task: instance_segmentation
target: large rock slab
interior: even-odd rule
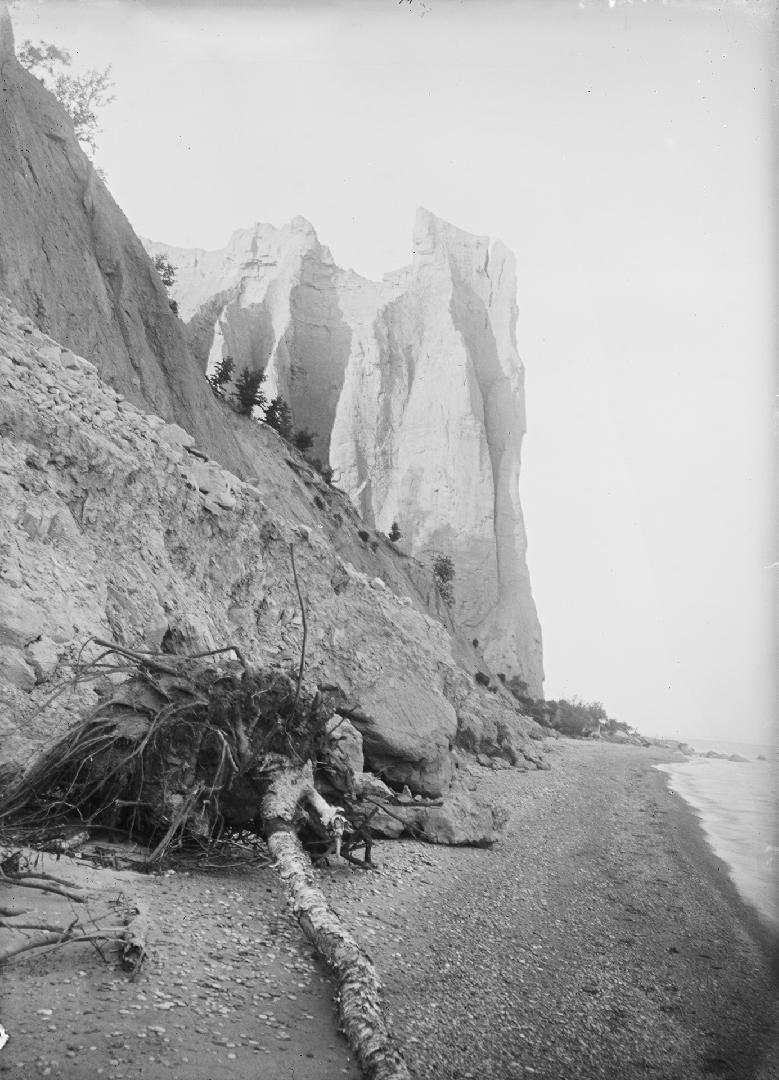
[[[453,767],[450,751],[456,734],[457,720],[454,708],[441,693],[410,682],[405,678],[390,674],[360,692],[361,716],[352,720],[362,735],[366,763],[372,772],[395,784],[407,784],[414,790],[426,796],[439,796],[447,789],[452,779]]]

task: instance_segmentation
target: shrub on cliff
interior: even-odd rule
[[[292,437],[292,441],[296,448],[302,452],[304,452],[312,447],[314,443],[315,437],[313,433],[304,428],[294,433]]]
[[[243,368],[236,381],[234,391],[235,409],[240,415],[251,417],[255,408],[263,410],[266,406],[266,400],[261,388],[265,377],[265,370]]]
[[[289,406],[281,396],[275,396],[266,408],[263,420],[280,434],[284,440],[293,445],[300,451],[304,453],[313,446],[315,439],[314,434],[306,429],[295,431],[293,427],[292,414]],[[321,470],[321,462],[317,460],[310,462],[314,467]]]
[[[291,410],[282,397],[276,396],[271,401],[266,410],[264,418],[264,422],[276,430],[285,440],[289,441],[293,434],[293,430]]]
[[[224,397],[226,387],[230,383],[234,369],[234,361],[232,357],[228,356],[219,361],[211,375],[207,376],[207,380],[214,394],[219,397]]]
[[[153,262],[156,270],[166,290],[168,292],[175,282],[177,269],[170,261],[168,257],[163,253],[159,253],[154,257]],[[169,306],[174,315],[178,316],[178,305],[176,299],[169,299]]]
[[[454,603],[454,591],[453,582],[455,571],[453,560],[446,554],[438,553],[433,556],[432,569],[440,597],[448,607],[452,607]]]
[[[172,264],[167,256],[163,252],[154,256],[153,262],[163,284],[167,289],[173,286],[176,278],[177,268]]]
[[[391,542],[395,543],[403,536],[396,521],[393,521],[388,537]]]

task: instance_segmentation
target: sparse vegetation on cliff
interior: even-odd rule
[[[172,264],[167,256],[163,253],[159,253],[154,257],[153,262],[156,270],[165,288],[169,292],[176,280],[177,268]],[[169,298],[169,306],[174,315],[178,316],[178,305],[175,299]]]
[[[265,377],[265,370],[258,369],[252,370],[245,367],[240,373],[236,381],[233,393],[235,401],[235,411],[242,416],[251,417],[255,409],[264,409],[266,405],[266,398],[261,388]]]
[[[306,428],[295,430],[293,426],[291,408],[279,394],[268,402],[261,388],[265,378],[265,371],[243,368],[234,384],[232,406],[238,414],[252,418],[255,409],[263,410],[262,421],[275,430],[287,442],[303,453],[311,449],[316,436]],[[215,395],[221,398],[225,397],[227,387],[232,380],[235,365],[232,357],[224,357],[216,366],[212,374],[206,377]],[[320,471],[329,484],[333,471],[317,460],[310,460],[311,464]]]
[[[290,440],[293,435],[293,429],[291,411],[289,407],[282,397],[276,396],[271,401],[266,410],[264,418],[264,422],[273,428],[286,440]]]
[[[518,702],[524,714],[531,717],[544,727],[551,728],[569,737],[582,738],[598,734],[609,736],[623,735],[634,738],[637,733],[628,724],[609,717],[603,704],[597,701],[588,703],[575,696],[570,699],[548,700],[534,698],[528,691],[528,684],[516,675],[506,682],[504,676],[498,676]]]
[[[110,65],[103,70],[91,69],[79,74],[71,71],[72,57],[69,51],[41,40],[36,44],[29,40],[25,40],[17,53],[18,61],[42,82],[63,106],[73,122],[75,134],[87,154],[92,158],[95,154],[97,137],[101,130],[98,124],[98,112],[114,100]]]
[[[454,603],[454,589],[453,582],[455,575],[455,569],[453,561],[450,557],[442,553],[436,553],[433,558],[432,568],[439,594],[446,605],[451,608]]]
[[[218,363],[211,375],[207,376],[207,380],[216,397],[224,398],[226,388],[231,381],[235,365],[232,357],[228,356],[223,358]]]
[[[302,452],[309,450],[313,446],[315,437],[309,430],[304,428],[294,433],[292,437],[292,441],[296,448]]]

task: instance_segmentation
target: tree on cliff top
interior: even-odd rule
[[[70,71],[72,60],[71,53],[55,45],[41,41],[36,44],[27,39],[18,51],[17,58],[22,65],[42,82],[47,89],[59,100],[72,120],[76,136],[85,151],[91,157],[95,156],[97,136],[100,132],[97,112],[116,99],[112,93],[114,84],[110,77],[111,67],[107,67],[102,71],[91,69],[77,75]]]

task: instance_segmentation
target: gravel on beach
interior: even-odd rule
[[[587,1080],[591,1078],[694,1080],[699,1077],[762,1078],[778,1077],[776,1039],[775,944],[734,890],[721,863],[710,852],[695,816],[651,766],[670,757],[660,749],[562,740],[554,746],[552,771],[518,775],[514,772],[486,773],[480,788],[513,810],[507,838],[491,850],[434,848],[408,843],[378,846],[382,872],[369,888],[334,869],[328,879],[331,898],[357,930],[380,970],[399,1042],[416,1077],[440,1080],[529,1077],[535,1080]]]
[[[512,811],[506,838],[490,850],[429,846],[414,841],[378,842],[373,849],[380,872],[361,871],[340,860],[320,872],[322,888],[378,967],[397,1039],[417,1080],[510,1080],[585,1080],[607,1078],[774,1080],[779,1074],[776,1038],[776,943],[731,885],[725,867],[711,854],[695,816],[652,766],[670,756],[661,749],[563,740],[548,745],[552,770],[525,773],[466,767],[464,781]],[[151,959],[133,982],[86,946],[9,964],[0,995],[0,1019],[11,1037],[0,1055],[0,1074],[12,1080],[38,1076],[206,1080],[357,1078],[355,1064],[337,1031],[333,987],[284,905],[281,886],[272,870],[150,877],[94,871],[64,858],[53,872],[145,899],[152,918]],[[44,914],[58,899],[41,894],[34,902]]]

